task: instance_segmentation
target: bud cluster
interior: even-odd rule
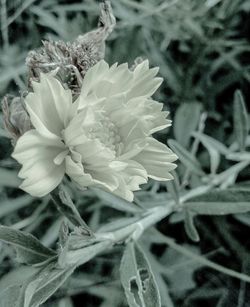
[[[104,0],[100,4],[101,11],[99,21],[98,28],[78,37],[72,42],[54,41],[50,40],[42,42],[43,46],[39,49],[30,51],[26,59],[26,63],[28,68],[28,90],[32,89],[32,81],[39,81],[40,77],[40,73],[50,73],[58,78],[65,87],[71,89],[74,96],[78,96],[81,87],[82,81],[87,71],[104,57],[105,49],[105,41],[112,31],[115,25],[116,21],[109,1]],[[23,103],[22,104],[23,97],[11,97],[8,95],[2,99],[2,108],[4,117],[5,127],[9,133],[14,142],[25,132],[31,128],[31,124]],[[23,92],[22,96],[26,95]]]

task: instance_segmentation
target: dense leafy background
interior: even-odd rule
[[[128,62],[132,65],[136,57],[148,58],[152,66],[158,66],[165,81],[155,98],[165,103],[173,121],[173,128],[156,135],[163,142],[173,139],[169,144],[181,158],[174,182],[167,185],[151,182],[135,195],[137,202],[146,207],[163,204],[171,198],[178,199],[187,192],[203,188],[204,192],[185,205],[185,212],[176,213],[158,223],[157,229],[168,237],[168,241],[161,240],[159,235],[142,237],[141,243],[145,250],[159,287],[163,306],[193,306],[242,307],[250,305],[250,287],[243,277],[250,274],[250,260],[249,238],[250,216],[246,202],[250,202],[250,156],[249,152],[250,138],[246,136],[249,117],[242,106],[243,99],[247,107],[249,99],[250,65],[250,34],[250,0],[174,0],[170,1],[148,0],[114,0],[112,4],[118,23],[107,44],[106,59],[110,62]],[[18,94],[19,90],[26,90],[26,75],[25,58],[29,50],[39,47],[42,39],[51,38],[69,41],[96,26],[99,10],[97,1],[37,0],[1,0],[0,97],[7,93]],[[19,182],[17,175],[18,166],[10,157],[12,148],[5,131],[0,127],[0,223],[34,234],[47,246],[55,247],[62,218],[48,198],[42,200],[34,199],[17,189]],[[119,277],[119,265],[124,246],[118,246],[111,252],[97,257],[76,271],[68,281],[44,306],[86,306],[118,307],[127,306]],[[84,194],[75,193],[73,186],[71,192],[81,214],[93,229],[119,217],[129,216],[131,214],[118,211],[109,206],[112,200],[103,198],[98,192],[89,191]],[[22,279],[28,278],[31,268],[21,267],[16,260],[16,255],[12,247],[0,243],[0,276],[4,276],[0,281],[0,289],[6,288],[17,275]],[[214,270],[208,259],[243,274],[239,279],[230,277],[226,272]],[[12,276],[5,274],[13,270],[20,270]],[[177,245],[171,242],[170,237],[176,240]],[[220,215],[224,213],[235,213],[230,215]]]

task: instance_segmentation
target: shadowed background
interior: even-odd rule
[[[195,143],[192,133],[198,130],[229,147],[236,141],[233,129],[233,103],[235,90],[240,89],[248,107],[249,100],[250,64],[249,23],[250,2],[246,0],[193,0],[151,1],[113,0],[112,5],[117,22],[116,27],[106,43],[106,60],[111,64],[115,62],[128,62],[131,66],[137,57],[148,58],[151,66],[160,66],[160,74],[165,81],[156,95],[157,99],[165,104],[165,108],[170,111],[173,127],[156,135],[158,139],[166,144],[168,138],[176,139],[181,146],[194,153],[204,171],[211,176],[209,152],[200,144]],[[96,27],[99,14],[98,1],[26,0],[1,0],[0,67],[0,99],[7,93],[15,95],[27,88],[25,59],[29,50],[41,47],[41,41],[46,39],[72,41],[78,36]],[[159,244],[150,244],[149,249],[149,256],[157,260],[152,260],[153,271],[159,276],[161,292],[166,294],[163,298],[163,307],[174,306],[190,306],[244,307],[250,304],[250,289],[247,284],[211,269],[205,267],[194,259],[188,258],[175,250]],[[196,224],[200,237],[200,243],[193,243],[184,231],[182,214],[175,214],[156,225],[160,231],[170,237],[175,238],[180,245],[198,255],[203,254],[209,259],[243,273],[250,275],[249,260],[249,239],[250,215],[248,213],[226,216],[203,216],[196,218]],[[17,175],[18,166],[10,157],[12,150],[11,144],[3,128],[0,114],[0,223],[33,233],[46,245],[53,246],[56,240],[61,219],[47,197],[43,200],[34,199],[17,189],[19,182]],[[59,290],[53,298],[45,306],[84,306],[114,307],[127,306],[119,281],[118,268],[122,249],[118,246],[111,254],[100,256],[81,268],[64,289]],[[102,223],[115,217],[119,214],[111,208],[106,207],[102,211],[102,201],[91,191],[83,196],[76,197],[75,201],[93,228]],[[164,201],[167,191],[171,193],[171,187],[150,181],[138,195],[138,199],[144,199],[152,206]],[[17,266],[13,249],[0,244],[0,277]],[[180,186],[191,189],[201,184],[201,179],[189,173],[181,161],[177,170]],[[237,183],[249,187],[250,169],[247,165],[237,177]],[[232,162],[221,156],[217,172],[221,172],[232,166]],[[218,159],[215,153],[214,159]]]

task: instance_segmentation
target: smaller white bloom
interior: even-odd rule
[[[20,137],[12,155],[22,166],[18,176],[24,179],[20,187],[31,195],[41,197],[47,194],[57,187],[66,173],[80,188],[96,186],[111,192],[129,201],[133,201],[133,192],[140,189],[140,185],[147,182],[148,177],[161,181],[173,179],[169,172],[177,166],[173,162],[178,158],[169,148],[152,137],[153,133],[169,126],[172,121],[165,119],[168,113],[162,111],[163,104],[154,101],[151,97],[160,85],[163,79],[156,77],[159,68],[150,69],[147,60],[137,66],[134,71],[130,71],[127,64],[109,66],[103,59],[86,73],[80,94],[76,101],[72,102],[72,95],[70,90],[65,90],[58,80],[49,75],[41,74],[40,82],[32,82],[34,92],[28,94],[25,100],[27,110],[34,128]]]

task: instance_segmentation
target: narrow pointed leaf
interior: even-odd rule
[[[56,263],[50,263],[45,267],[36,275],[34,279],[29,282],[26,286],[24,294],[24,307],[39,307],[42,303],[46,302],[48,298],[52,296],[55,292],[67,279],[73,272],[76,266],[70,266],[66,268],[62,269],[56,267]]]
[[[91,230],[82,218],[79,213],[75,205],[71,199],[70,196],[66,190],[61,186],[60,187],[54,190],[51,194],[52,199],[58,210],[62,214],[75,226],[80,228],[83,234],[89,236],[93,236],[93,234]]]
[[[249,190],[241,189],[228,189],[224,190],[215,190],[193,198],[183,205],[185,208],[190,210],[197,214],[204,215],[222,215],[239,213],[250,212],[250,194]]]
[[[234,98],[233,116],[234,124],[234,131],[236,140],[239,144],[240,150],[244,150],[245,146],[246,140],[249,130],[248,116],[246,106],[241,91],[237,90],[235,93]]]
[[[199,121],[201,109],[201,105],[198,103],[195,102],[191,103],[185,103],[181,104],[177,110],[173,123],[173,127],[174,135],[176,139],[183,147],[187,147],[189,143],[191,136],[192,132],[196,129]]]
[[[17,254],[20,262],[32,264],[39,263],[47,260],[51,257],[55,256],[56,254],[54,251],[48,248],[41,244],[39,240],[32,235],[27,233],[16,230],[6,226],[0,226],[0,240],[6,243],[13,245],[17,251]]]
[[[205,174],[201,168],[200,164],[196,158],[181,145],[177,142],[174,140],[169,140],[168,143],[171,148],[177,155],[180,160],[187,168],[188,169],[195,174],[196,174],[201,176]]]
[[[199,234],[196,228],[194,223],[194,219],[193,215],[189,210],[185,210],[185,217],[184,224],[185,230],[189,238],[195,242],[199,242],[200,240]]]
[[[132,307],[160,307],[161,305],[160,297],[158,288],[149,263],[145,255],[140,247],[132,242],[127,245],[124,254],[122,258],[120,269],[121,280],[129,306]]]

